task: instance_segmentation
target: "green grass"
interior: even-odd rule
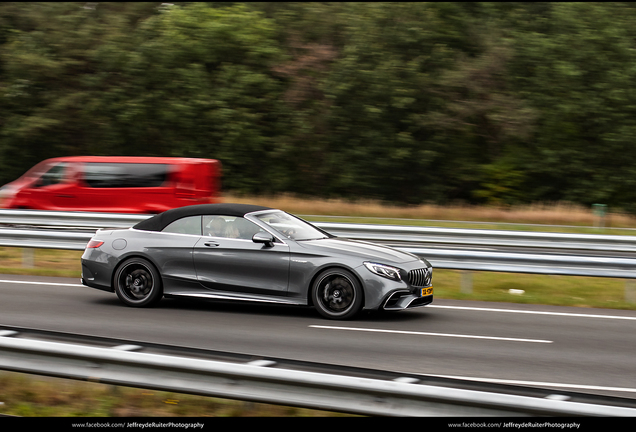
[[[44,249],[27,249],[27,253],[33,253],[34,260],[32,268],[24,267],[23,260],[23,253],[25,252],[22,248],[0,247],[0,274],[27,275],[45,276],[66,277],[75,277],[79,278],[81,275],[81,268],[80,259],[83,252],[79,251]]]
[[[471,272],[472,278],[472,292],[468,294],[461,291],[462,271],[437,269],[433,273],[433,284],[435,291],[435,299],[451,299],[545,305],[636,310],[636,303],[626,301],[626,283],[623,279],[526,274],[483,272]],[[509,290],[522,290],[523,294],[514,294]]]
[[[79,381],[9,372],[0,372],[0,414],[25,417],[255,417],[309,417],[348,416],[345,414],[309,409],[281,406],[167,392],[116,386],[91,382]]]

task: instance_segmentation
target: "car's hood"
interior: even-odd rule
[[[404,252],[390,247],[368,242],[337,237],[335,238],[330,238],[302,241],[297,242],[299,245],[314,252],[323,253],[329,255],[340,254],[359,257],[365,261],[370,261],[389,264],[397,264],[411,262],[419,260],[419,257],[410,253]]]

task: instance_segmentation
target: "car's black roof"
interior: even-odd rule
[[[188,206],[171,209],[159,214],[153,216],[133,226],[134,229],[149,231],[161,231],[168,225],[176,220],[180,219],[187,216],[208,215],[223,215],[241,217],[248,213],[263,210],[275,210],[268,207],[246,204],[220,203],[222,204],[205,204]]]

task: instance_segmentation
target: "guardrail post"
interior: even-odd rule
[[[636,280],[632,279],[627,279],[625,285],[625,301],[629,303],[636,303]]]
[[[595,222],[594,223],[596,228],[605,228],[605,220],[607,212],[607,205],[603,204],[593,204],[592,206],[594,217]]]
[[[465,271],[461,271],[461,293],[468,294],[472,294],[473,288],[472,272],[464,270]]]
[[[32,248],[22,248],[22,266],[25,268],[33,268],[34,266],[34,249]]]

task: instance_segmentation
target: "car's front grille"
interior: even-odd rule
[[[422,268],[418,269],[411,270],[408,274],[408,282],[411,286],[418,287],[426,287],[430,286],[432,277],[432,268]]]

